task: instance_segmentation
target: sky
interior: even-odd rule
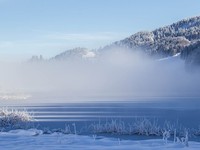
[[[139,31],[149,31],[167,25],[185,18],[196,16],[200,15],[200,0],[128,0],[0,0],[0,61],[15,60],[25,60],[34,55],[38,55],[42,54],[45,58],[49,58],[63,51],[76,47],[85,47],[91,49],[95,49],[113,42],[127,37]]]

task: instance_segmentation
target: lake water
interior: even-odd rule
[[[93,123],[104,122],[112,120],[119,120],[124,122],[127,124],[131,124],[135,118],[150,118],[158,120],[158,123],[162,124],[163,122],[168,121],[176,124],[185,128],[193,128],[197,129],[200,124],[200,98],[192,98],[190,97],[186,98],[182,98],[149,98],[143,99],[137,98],[133,100],[119,101],[97,101],[69,103],[30,103],[10,104],[2,103],[3,108],[4,107],[21,109],[25,109],[29,112],[34,114],[35,124],[38,128],[58,129],[59,128],[64,129],[66,125],[71,125],[75,122],[77,130],[81,133],[85,134],[89,133],[87,127]]]

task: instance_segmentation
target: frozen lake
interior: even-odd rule
[[[93,123],[101,122],[102,123],[113,120],[122,121],[127,124],[131,124],[136,118],[148,118],[156,120],[161,124],[167,121],[172,122],[175,126],[189,129],[193,128],[198,129],[200,124],[200,117],[199,119],[200,111],[200,98],[196,98],[150,98],[142,99],[140,98],[132,100],[124,101],[100,101],[96,102],[92,101],[88,102],[64,103],[30,103],[10,104],[2,103],[1,105],[8,108],[26,109],[28,112],[33,113],[35,121],[34,122],[36,126],[40,129],[48,128],[49,129],[57,129],[59,128],[64,129],[66,125],[71,125],[75,123],[78,131],[82,134],[87,134],[90,132],[87,127]]]

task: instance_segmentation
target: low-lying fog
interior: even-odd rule
[[[55,102],[59,99],[64,101],[88,99],[95,99],[102,100],[100,99],[114,100],[118,99],[122,100],[128,98],[140,97],[185,96],[190,96],[195,97],[200,95],[199,91],[200,87],[199,73],[193,73],[185,71],[184,62],[178,57],[176,57],[160,61],[156,60],[156,61],[142,54],[134,52],[120,50],[118,51],[110,51],[95,58],[85,59],[77,59],[65,61],[53,61],[37,62],[33,63],[27,62],[15,64],[11,63],[1,63],[0,66],[1,70],[0,77],[0,86],[1,94],[5,95],[5,93],[30,95],[32,100],[46,100],[50,100]]]

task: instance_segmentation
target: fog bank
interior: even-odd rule
[[[10,93],[21,93],[30,95],[32,100],[43,99],[53,100],[61,99],[64,101],[69,101],[75,99],[80,100],[90,98],[99,100],[104,99],[113,100],[139,97],[182,96],[180,97],[190,96],[194,97],[199,96],[200,85],[199,74],[198,72],[193,73],[185,71],[184,63],[178,56],[176,57],[163,60],[154,60],[141,53],[123,50],[113,50],[102,54],[96,58],[88,59],[71,59],[67,61],[50,61],[27,63],[29,62],[15,64],[1,63],[0,86],[1,94]]]

